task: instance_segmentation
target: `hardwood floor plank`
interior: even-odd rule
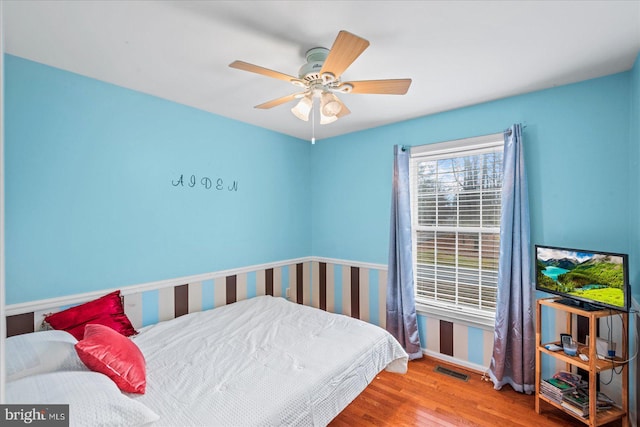
[[[478,427],[512,426],[527,427],[550,427],[555,426],[582,427],[587,425],[543,402],[543,414],[537,415],[534,408],[534,396],[515,392],[509,385],[500,390],[494,390],[493,383],[481,380],[482,374],[427,357],[409,363],[409,371],[405,376],[382,371],[359,397],[355,400],[328,425],[333,427],[374,426],[387,427],[420,426],[455,427],[463,426]],[[434,371],[438,365],[469,375],[468,382]],[[606,425],[612,427],[622,425],[619,421]]]

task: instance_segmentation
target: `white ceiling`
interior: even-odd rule
[[[227,67],[237,59],[296,76],[308,49],[318,46],[330,48],[339,30],[347,30],[370,41],[370,47],[343,73],[342,80],[362,80],[411,77],[413,82],[407,95],[339,95],[352,113],[331,124],[314,126],[317,140],[509,96],[629,70],[640,50],[640,1],[249,1],[3,1],[5,52],[90,77],[304,139],[311,139],[311,123],[298,120],[289,111],[294,102],[267,110],[253,109],[254,105],[299,91],[290,83]]]

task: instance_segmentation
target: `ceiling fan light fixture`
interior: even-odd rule
[[[336,116],[340,111],[342,107],[340,102],[336,96],[332,92],[325,91],[321,96],[321,114],[325,116],[330,116],[328,117]]]
[[[335,115],[328,116],[323,114],[321,110],[320,115],[320,125],[327,124],[334,122],[339,118]]]
[[[302,97],[298,103],[290,111],[298,118],[304,121],[309,121],[309,115],[313,106],[311,98],[308,94],[307,96]]]

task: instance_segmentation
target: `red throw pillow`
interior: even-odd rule
[[[87,324],[85,328],[84,339],[75,344],[76,351],[79,357],[86,366],[93,371],[103,373],[113,380],[120,389],[125,392],[144,394],[146,386],[146,364],[143,354],[133,341],[110,328],[99,324]]]
[[[130,336],[137,333],[125,313],[120,296],[120,291],[118,290],[99,298],[88,302],[45,317],[45,321],[51,325],[54,329],[67,331],[80,341],[83,337],[84,331],[86,323],[101,324],[109,327],[125,336]]]

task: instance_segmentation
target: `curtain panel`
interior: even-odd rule
[[[410,189],[409,170],[409,153],[403,150],[401,146],[395,145],[394,150],[394,162],[392,192],[389,256],[387,290],[387,306],[386,325],[387,329],[399,342],[408,354],[410,360],[422,357],[417,324],[417,316],[415,307],[411,224]]]
[[[509,384],[517,391],[529,394],[535,392],[535,335],[533,315],[533,291],[531,287],[530,223],[526,173],[523,151],[521,128],[520,124],[515,124],[504,133],[504,179],[502,193],[502,205],[497,298],[493,352],[489,372],[495,389],[501,389],[503,385]]]

